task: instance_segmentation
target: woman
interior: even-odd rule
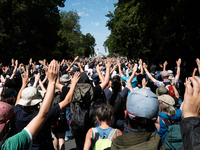
[[[173,98],[167,94],[162,94],[164,95],[158,96],[159,106],[160,113],[159,111],[158,117],[155,124],[156,128],[156,131],[154,132],[158,133],[162,140],[164,142],[168,127],[168,125],[170,125],[174,123],[179,123],[180,117],[181,119],[182,111],[182,107],[180,107],[180,109],[175,110],[174,106],[175,104],[175,102]]]
[[[108,104],[104,104],[104,103],[97,107],[95,111],[96,115],[96,119],[98,124],[96,127],[96,128],[98,132],[100,137],[102,138],[103,136],[108,137],[108,136],[110,132],[113,128],[111,127],[114,111],[112,106]],[[93,132],[93,128],[90,128],[87,133],[84,145],[84,150],[89,150],[91,147],[92,145],[94,148],[95,143],[98,139],[97,138]],[[117,129],[112,138],[112,140],[116,137],[122,135],[122,133],[121,131]]]

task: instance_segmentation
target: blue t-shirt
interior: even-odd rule
[[[138,87],[137,86],[137,77],[134,77],[131,83],[132,88]],[[125,80],[127,80],[131,77],[128,77],[122,76],[122,81],[126,83],[128,82]],[[128,97],[130,93],[130,89],[127,96]]]

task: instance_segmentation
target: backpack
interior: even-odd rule
[[[109,97],[108,101],[111,106],[113,106],[114,110],[114,122],[113,127],[118,128],[120,127],[118,126],[117,125],[117,121],[119,120],[123,120],[124,118],[124,108],[125,104],[123,102],[122,98],[120,94],[120,92],[118,92],[116,97],[115,99],[115,96],[113,100],[112,97],[114,93],[112,92],[110,96]]]
[[[173,88],[170,84],[170,82],[163,82],[165,86],[165,89],[166,87],[168,91],[170,96],[173,98],[175,97],[175,93]]]
[[[112,92],[109,97],[108,100],[109,104],[113,106],[114,110],[115,113],[121,110],[123,106],[121,105],[123,105],[122,102],[122,98],[119,91],[117,94],[117,96],[115,100],[112,100],[112,95],[113,97],[114,92]]]
[[[112,143],[112,139],[114,135],[115,131],[116,133],[116,138],[117,136],[117,129],[114,129],[112,128],[107,138],[106,135],[102,135],[104,136],[102,137],[101,138],[98,132],[97,128],[92,128],[92,138],[94,141],[94,133],[95,135],[95,141],[96,141],[94,146],[94,150],[105,150],[110,148]]]
[[[182,137],[181,133],[180,126],[181,125],[172,123],[172,121],[165,118],[161,117],[164,121],[168,128],[167,131],[165,138],[165,140],[163,144],[164,144],[166,150],[178,150],[180,146],[181,146],[183,142],[182,141]]]
[[[80,129],[84,127],[85,120],[86,121],[89,117],[89,115],[90,105],[93,99],[93,89],[91,85],[87,83],[77,83],[73,96],[72,101],[70,104],[70,110],[71,120],[71,124],[72,130],[75,129]]]

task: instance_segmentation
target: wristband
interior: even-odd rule
[[[2,82],[2,85],[6,84],[4,83],[6,82]]]

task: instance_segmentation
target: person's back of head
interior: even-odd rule
[[[112,106],[106,103],[103,103],[95,109],[95,112],[97,119],[98,122],[103,122],[101,121],[106,122],[110,127],[112,124],[113,117],[114,113],[114,110]]]
[[[1,142],[3,138],[7,138],[3,136],[6,136],[7,132],[8,132],[11,125],[9,123],[13,121],[11,120],[15,119],[12,117],[16,116],[14,114],[14,110],[12,106],[5,102],[1,102],[0,100],[0,140]]]
[[[5,102],[11,105],[14,105],[15,103],[16,98],[17,94],[17,91],[16,91],[12,89],[8,88],[8,89],[3,90],[1,95],[2,97],[1,101]]]
[[[111,87],[114,93],[115,92],[119,92],[120,88],[121,90],[121,85],[120,81],[118,77],[114,77],[111,81]]]
[[[137,80],[138,84],[142,85],[142,81],[144,77],[144,75],[143,74],[139,74],[137,77]]]
[[[169,117],[174,116],[176,113],[176,111],[174,107],[175,103],[174,99],[169,95],[168,94],[164,94],[160,96],[158,96],[158,100],[160,105],[159,106],[161,111],[166,113]]]
[[[142,129],[147,131],[152,132],[155,130],[155,126],[154,124],[156,120],[158,114],[159,108],[157,96],[152,92],[146,89],[139,89],[130,93],[126,105],[126,109],[127,107],[126,113],[125,113],[128,119],[128,123],[131,128],[141,131]]]

